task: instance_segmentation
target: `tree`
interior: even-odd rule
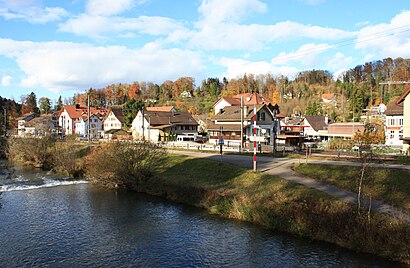
[[[40,112],[39,108],[37,106],[37,98],[35,93],[33,92],[32,92],[28,95],[22,96],[23,109],[23,113],[35,113],[39,114]]]
[[[144,104],[143,100],[137,100],[133,98],[131,99],[129,99],[125,104],[123,108],[124,120],[126,126],[129,127],[131,126],[132,122],[136,116],[139,110],[141,110],[144,105]]]
[[[43,97],[39,99],[39,103],[40,109],[41,114],[47,114],[51,112],[51,106],[50,99],[45,97]]]
[[[62,97],[60,95],[55,106],[54,107],[54,112],[56,112],[60,111],[63,107]]]

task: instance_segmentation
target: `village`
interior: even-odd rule
[[[223,145],[225,151],[246,151],[253,150],[254,140],[258,145],[258,151],[262,152],[289,151],[299,151],[306,148],[328,150],[357,150],[352,140],[357,132],[363,132],[366,124],[373,124],[375,132],[384,137],[384,142],[377,145],[399,154],[408,154],[410,139],[410,89],[407,89],[401,96],[394,98],[386,105],[382,103],[369,109],[364,110],[360,118],[360,122],[333,122],[328,115],[311,115],[293,114],[289,116],[283,116],[280,112],[280,107],[267,98],[257,93],[245,93],[228,98],[222,97],[213,104],[213,116],[199,115],[193,115],[188,112],[177,111],[173,106],[161,106],[147,107],[138,111],[129,128],[124,125],[124,111],[122,106],[102,108],[91,107],[78,104],[72,105],[66,105],[57,113],[40,115],[32,113],[18,117],[17,128],[14,132],[17,137],[43,137],[53,135],[60,138],[68,136],[75,136],[78,141],[108,141],[125,140],[144,141],[188,149],[199,149],[219,150],[218,145]],[[321,101],[323,105],[333,105],[335,101],[335,94],[321,94]],[[256,110],[256,135],[254,135],[254,118]]]

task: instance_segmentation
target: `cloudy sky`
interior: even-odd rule
[[[60,0],[0,0],[0,96],[20,100],[21,95],[35,92],[38,97],[46,96],[54,100],[60,95],[70,97],[91,87],[98,88],[111,83],[129,83],[135,81],[150,81],[160,84],[165,80],[174,80],[183,76],[193,76],[198,84],[206,77],[234,78],[244,73],[284,75],[292,76],[299,71],[310,69],[325,69],[337,74],[358,64],[386,57],[410,57],[410,0],[404,0],[269,0]]]

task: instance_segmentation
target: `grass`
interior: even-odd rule
[[[332,197],[322,192],[269,175],[261,173],[256,173],[228,164],[209,160],[178,155],[169,155],[158,169],[155,176],[137,186],[136,190],[163,196],[174,201],[193,205],[207,209],[211,213],[217,214],[225,217],[256,223],[271,229],[282,231],[297,235],[330,242],[359,251],[368,252],[410,264],[410,246],[403,237],[410,237],[410,227],[408,223],[401,222],[386,215],[374,214],[369,222],[366,214],[357,214],[357,210],[353,205]]]
[[[371,196],[372,198],[381,200],[404,209],[410,212],[410,170],[396,169],[388,169],[369,167],[365,174],[365,185],[363,192],[365,196]],[[303,164],[296,167],[295,170],[299,173],[323,182],[328,183],[353,192],[357,192],[356,185],[356,180],[360,175],[360,167],[314,164]]]

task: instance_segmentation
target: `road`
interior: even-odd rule
[[[282,158],[276,158],[260,156],[257,159],[257,170],[272,175],[319,190],[337,198],[342,199],[347,202],[353,203],[357,203],[357,194],[332,185],[326,184],[305,176],[298,174],[292,169],[295,164],[300,162],[304,163],[306,159]],[[188,151],[175,151],[171,150],[170,153],[179,154],[201,158],[205,158],[217,161],[228,163],[249,169],[253,169],[253,157],[251,156],[228,154],[220,156],[219,154],[207,153]],[[410,215],[399,209],[377,200],[372,200],[372,210],[382,213],[385,213],[404,220],[410,223]],[[312,160],[308,160],[308,163],[337,165],[360,166],[360,163],[356,162],[349,162],[325,160]],[[393,168],[410,169],[410,166],[402,165],[393,165],[376,164],[372,165],[385,168]]]

